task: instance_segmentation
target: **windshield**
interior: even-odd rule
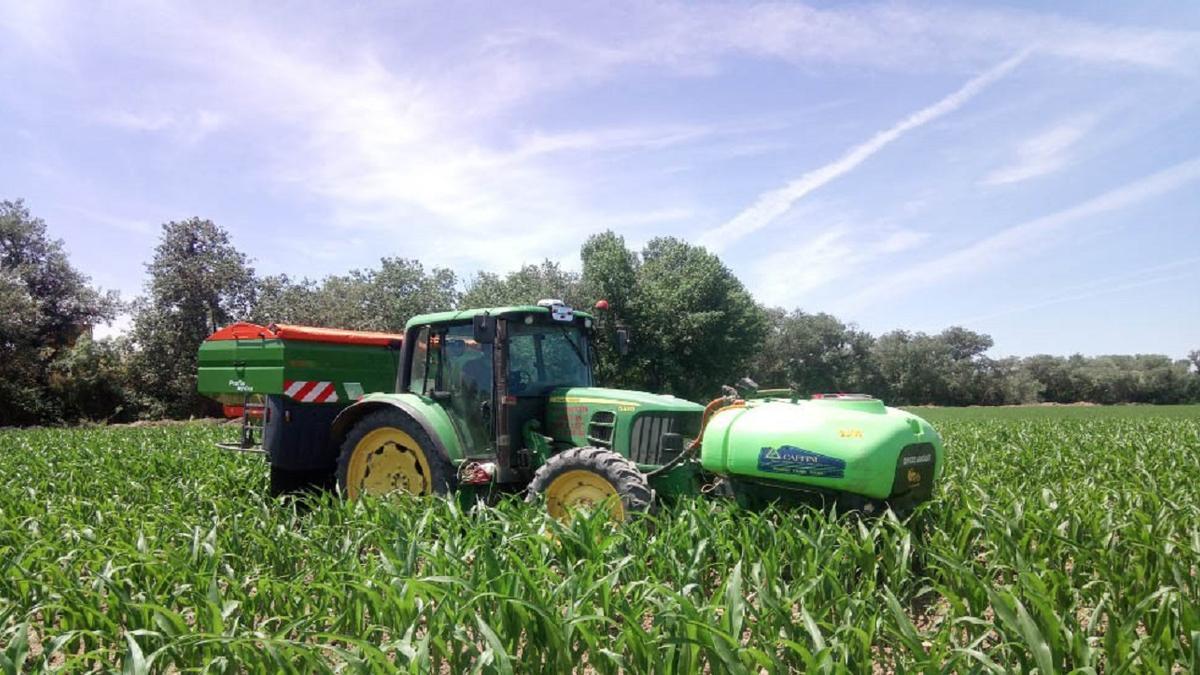
[[[510,393],[521,396],[540,396],[555,388],[571,386],[590,386],[591,380],[586,337],[581,329],[575,325],[557,323],[531,324],[512,322],[509,334],[509,381],[508,386]]]

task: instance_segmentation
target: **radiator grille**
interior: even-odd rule
[[[686,439],[696,435],[699,418],[699,413],[670,412],[668,413],[645,413],[635,418],[631,430],[629,452],[630,459],[639,464],[662,464],[662,436],[666,433],[675,433],[683,435]]]

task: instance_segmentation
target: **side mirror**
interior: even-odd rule
[[[616,331],[616,347],[619,355],[624,356],[629,353],[630,345],[630,338],[628,328],[622,327],[618,327]]]
[[[476,342],[481,343],[490,343],[494,342],[496,335],[496,317],[489,315],[478,315],[473,318],[473,337]]]

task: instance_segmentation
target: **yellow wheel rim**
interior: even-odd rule
[[[364,494],[377,495],[404,493],[415,495],[427,495],[433,493],[428,460],[417,442],[405,432],[393,427],[380,427],[369,432],[357,443],[351,456],[347,473],[347,489],[349,497],[354,499]]]
[[[583,470],[570,470],[553,479],[545,491],[548,510],[551,516],[562,521],[568,520],[573,510],[586,510],[598,507],[605,508],[609,511],[610,519],[615,522],[624,522],[625,516],[623,504],[614,486],[602,476],[591,471]]]

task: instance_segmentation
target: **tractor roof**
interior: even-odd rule
[[[467,309],[432,313],[415,316],[407,322],[406,329],[416,325],[444,323],[469,320],[478,315],[506,316],[511,315],[540,314],[548,314],[552,311],[550,307],[531,305],[514,305],[498,307]],[[573,314],[577,317],[592,318],[592,314],[576,310]]]

